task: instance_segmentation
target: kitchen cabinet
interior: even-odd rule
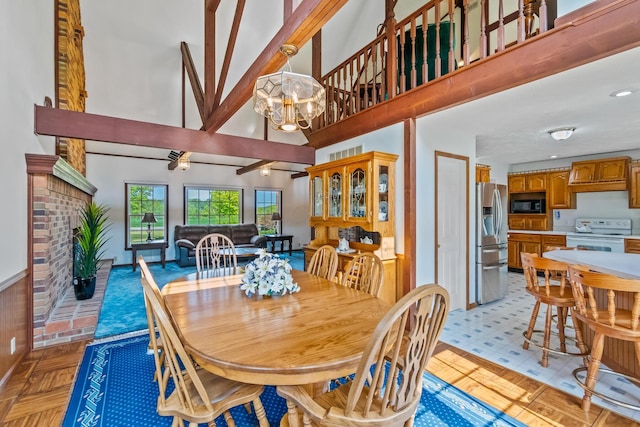
[[[631,253],[640,254],[640,239],[625,239],[625,253]]]
[[[312,166],[306,169],[310,179],[309,226],[328,226],[345,227],[359,226],[368,231],[376,231],[382,236],[394,236],[395,216],[395,163],[397,155],[373,151],[323,164]]]
[[[490,166],[486,165],[477,164],[476,167],[476,183],[483,182],[490,182],[490,170],[491,170]]]
[[[640,208],[640,162],[634,162],[630,168],[630,177],[629,200],[629,208]]]
[[[508,228],[511,230],[529,230],[544,231],[548,229],[549,220],[547,214],[508,214]]]
[[[530,174],[526,174],[508,175],[508,193],[534,192],[545,192],[547,185],[546,173],[532,173]]]
[[[541,238],[539,234],[509,233],[508,238],[508,267],[520,269],[522,268],[520,254],[521,252],[541,254]]]
[[[547,176],[547,209],[575,209],[576,201],[575,193],[571,192],[568,183],[569,185],[570,170],[565,170],[561,171],[557,171],[549,172]]]
[[[522,269],[520,252],[534,253],[541,257],[547,246],[566,246],[566,237],[563,235],[541,234],[520,233],[509,233],[508,238],[508,267]]]
[[[627,176],[630,157],[617,157],[612,158],[573,162],[572,164],[569,183],[573,191],[579,192],[602,191],[610,191],[627,190]]]

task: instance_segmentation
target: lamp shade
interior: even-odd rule
[[[271,219],[275,221],[277,221],[281,220],[281,216],[279,212],[274,212],[272,215]]]
[[[141,222],[144,223],[156,223],[157,221],[153,213],[145,213],[143,218]]]

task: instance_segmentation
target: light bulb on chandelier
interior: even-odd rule
[[[256,81],[253,93],[254,110],[269,119],[271,126],[275,129],[289,132],[310,127],[312,119],[322,114],[325,110],[326,103],[325,90],[313,77],[291,72],[291,67],[289,61],[290,57],[295,55],[298,51],[297,47],[292,45],[283,45],[279,51],[287,57],[287,64],[289,71],[284,71],[259,77]]]

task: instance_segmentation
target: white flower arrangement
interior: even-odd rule
[[[267,253],[265,249],[260,249],[258,258],[246,265],[244,274],[242,278],[242,284],[240,288],[249,296],[256,293],[261,296],[284,295],[288,292],[292,293],[300,290],[299,285],[293,282],[291,272],[292,268],[288,261],[280,259],[277,255]]]

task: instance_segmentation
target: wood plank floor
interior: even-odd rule
[[[428,370],[446,381],[530,426],[639,426],[639,424],[593,405],[591,411],[586,416],[580,407],[580,400],[522,375],[440,342],[428,366]],[[62,422],[78,365],[81,360],[87,342],[78,342],[34,351],[25,358],[0,394],[0,427],[58,426]]]

